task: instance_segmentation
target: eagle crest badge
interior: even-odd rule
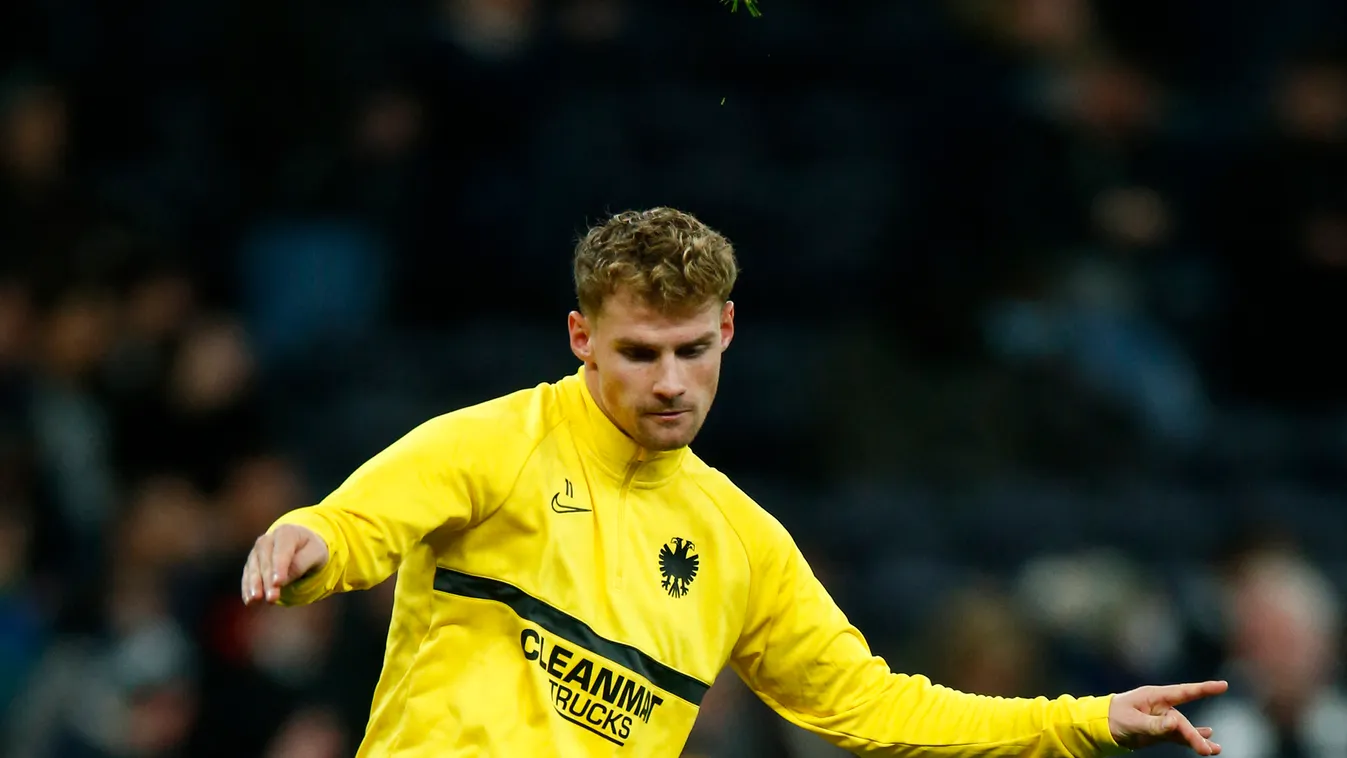
[[[686,595],[699,570],[700,559],[692,542],[683,538],[675,537],[662,547],[659,553],[659,566],[662,579],[661,587],[672,597],[678,598]]]

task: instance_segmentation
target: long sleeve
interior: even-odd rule
[[[872,654],[862,636],[830,598],[785,530],[772,520],[769,528],[758,531],[750,547],[754,564],[750,606],[744,630],[732,654],[731,665],[748,686],[781,716],[848,750],[864,755],[953,757],[990,756],[1094,758],[1126,751],[1113,740],[1108,727],[1109,697],[1004,699],[962,693],[932,683],[927,677],[893,673],[882,659]]]
[[[282,594],[283,605],[309,604],[335,593],[369,588],[386,580],[398,567],[404,555],[433,532],[462,530],[481,520],[504,500],[533,444],[527,436],[501,423],[499,415],[475,408],[440,416],[422,424],[366,462],[320,503],[286,513],[273,525],[294,524],[312,529],[328,544],[329,560],[321,569],[286,587]]]

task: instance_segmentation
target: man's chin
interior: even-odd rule
[[[665,429],[647,430],[638,441],[642,447],[655,452],[665,452],[680,449],[691,444],[696,435],[696,429],[683,429]]]

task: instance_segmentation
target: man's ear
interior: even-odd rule
[[[568,326],[570,346],[573,353],[581,362],[591,367],[594,361],[592,335],[590,320],[579,311],[572,311],[568,316]]]
[[[720,330],[722,351],[728,349],[733,339],[735,330],[734,323],[734,303],[731,301],[727,301],[722,308],[720,320]]]

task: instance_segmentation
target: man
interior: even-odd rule
[[[434,418],[371,459],[320,504],[290,512],[257,541],[241,580],[245,603],[309,604],[336,592],[369,588],[397,572],[396,599],[383,669],[359,756],[678,756],[709,685],[727,662],[762,699],[785,718],[855,752],[882,755],[1100,756],[1161,741],[1183,742],[1204,757],[1220,751],[1207,729],[1195,729],[1173,706],[1224,691],[1224,682],[1145,688],[1110,697],[998,699],[960,693],[888,669],[831,600],[782,526],[689,449],[716,395],[722,356],[734,337],[734,305],[728,299],[738,273],[728,240],[686,213],[658,208],[620,214],[588,232],[575,249],[574,268],[579,310],[569,315],[570,348],[583,365],[575,375]]]

